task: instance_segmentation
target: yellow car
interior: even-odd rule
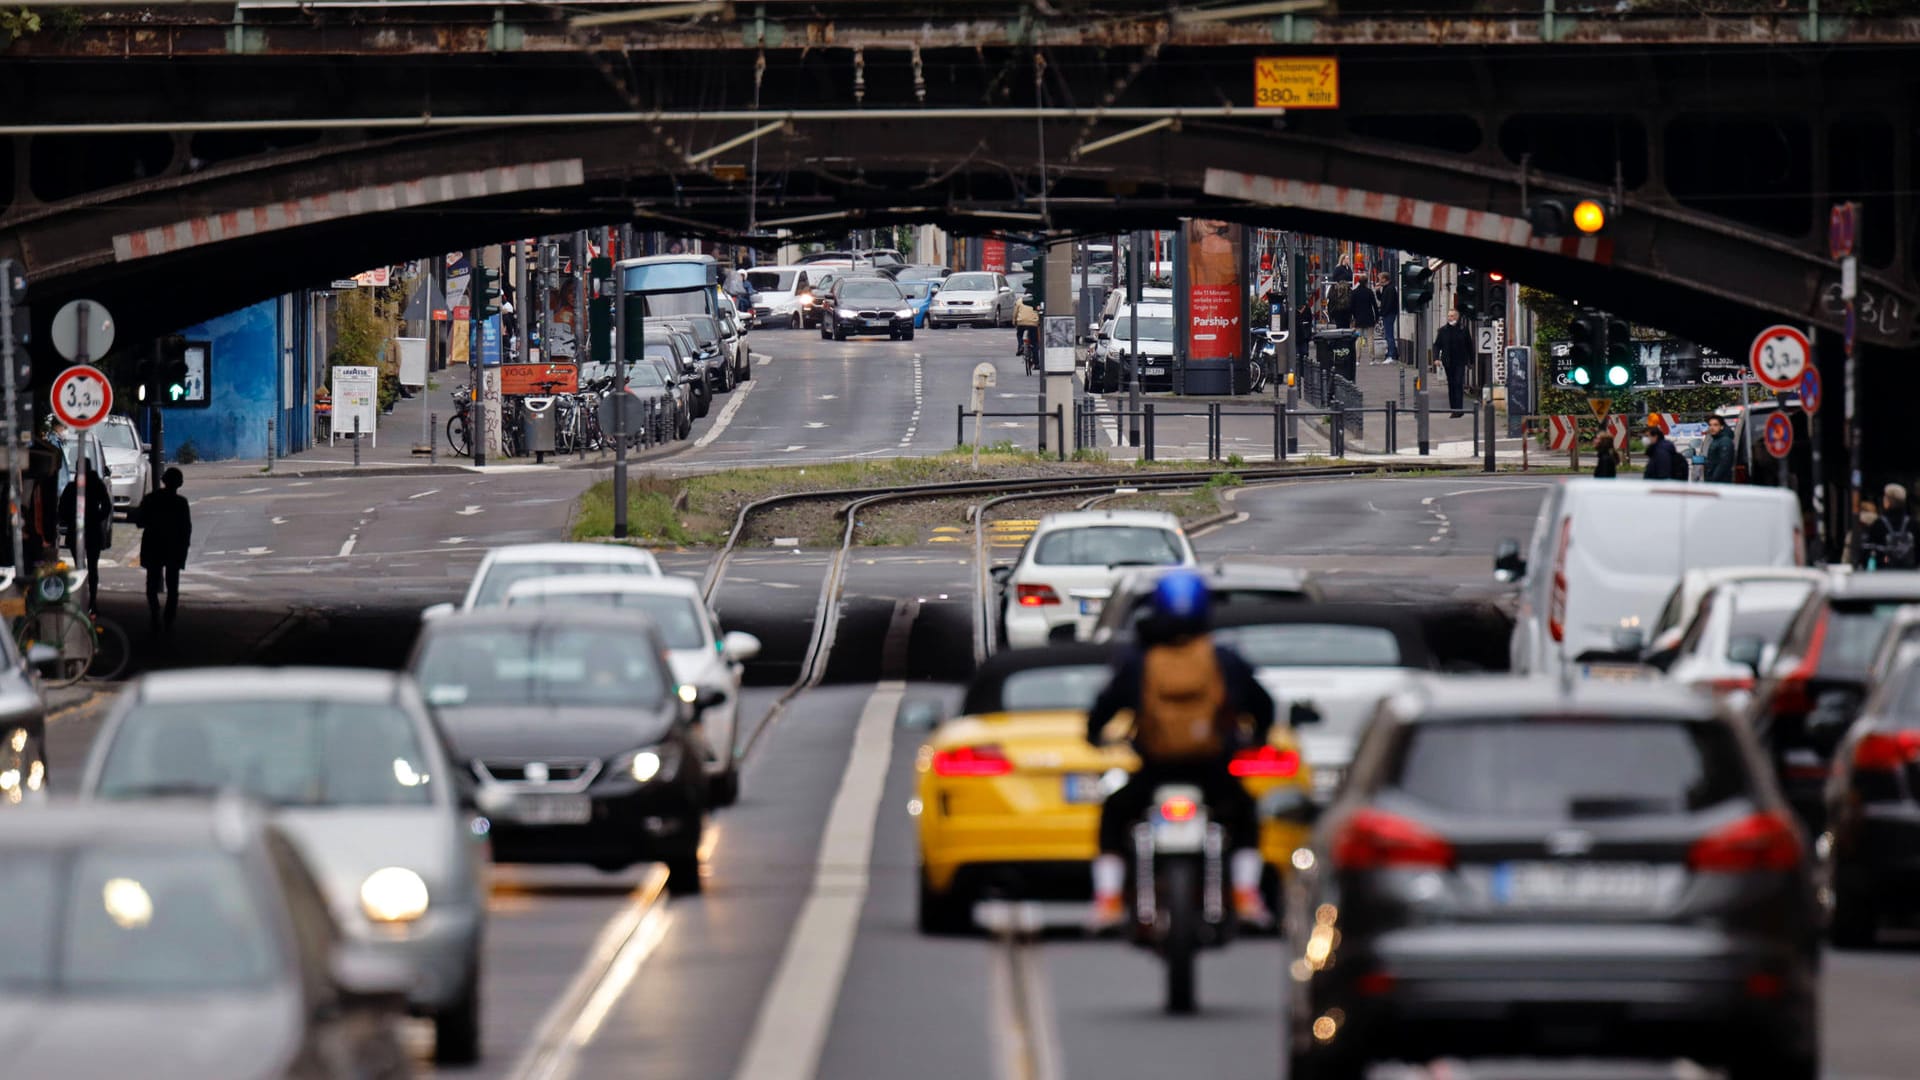
[[[916,798],[909,810],[917,816],[920,842],[919,926],[926,933],[957,933],[972,927],[972,904],[982,896],[1090,895],[1090,864],[1096,854],[1100,804],[1139,766],[1127,744],[1124,715],[1109,730],[1109,745],[1097,748],[1086,742],[1086,712],[1109,678],[1115,645],[1072,644],[999,653],[982,664],[967,692],[961,716],[941,722],[918,752]],[[1256,800],[1279,787],[1312,793],[1311,777],[1288,729],[1276,723],[1268,746],[1241,753],[1232,766]],[[1294,850],[1306,842],[1307,829],[1275,821],[1262,821],[1261,849],[1270,868],[1269,903]]]

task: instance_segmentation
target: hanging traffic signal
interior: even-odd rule
[[[1455,300],[1455,307],[1462,319],[1473,319],[1485,306],[1485,279],[1479,270],[1461,266],[1458,271]]]
[[[1505,318],[1507,307],[1507,281],[1504,273],[1496,271],[1487,271],[1485,278],[1485,308],[1494,318]]]
[[[501,313],[500,301],[502,296],[501,274],[498,269],[478,265],[473,272],[473,293],[472,314],[474,319],[481,321]]]
[[[1527,216],[1535,237],[1557,237],[1570,234],[1595,235],[1605,231],[1614,212],[1606,203],[1593,199],[1546,198],[1533,200],[1527,208]]]
[[[1421,260],[1404,263],[1400,269],[1400,296],[1401,310],[1408,312],[1425,311],[1433,296],[1433,271]]]
[[[1589,387],[1595,383],[1604,351],[1605,320],[1596,314],[1584,314],[1576,317],[1569,327],[1571,341],[1569,378],[1577,387]]]
[[[187,379],[189,374],[186,356],[187,344],[185,338],[179,335],[170,335],[160,340],[156,374],[158,383],[161,388],[160,397],[163,402],[176,404],[184,402],[188,395]]]
[[[1624,388],[1640,382],[1637,350],[1632,343],[1629,324],[1623,319],[1609,317],[1605,321],[1605,352],[1607,363],[1607,384],[1614,388]]]

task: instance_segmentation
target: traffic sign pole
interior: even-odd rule
[[[17,359],[14,326],[16,299],[25,292],[25,276],[19,264],[10,259],[0,259],[0,366],[4,367],[3,377],[5,418],[3,423],[6,434],[8,491],[7,501],[8,527],[16,587],[25,588],[25,571],[21,501],[23,478],[22,461],[29,443],[30,432],[20,430],[17,402]]]

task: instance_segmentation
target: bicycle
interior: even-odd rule
[[[451,392],[456,408],[454,415],[449,418],[446,428],[446,433],[450,448],[456,456],[466,456],[472,454],[471,425],[472,405],[470,388],[463,387]]]
[[[38,574],[22,602],[23,611],[14,624],[15,642],[43,682],[56,687],[70,686],[86,676],[108,681],[121,675],[129,663],[131,650],[125,632],[111,621],[83,610],[78,601],[79,588],[84,582],[84,574],[72,571],[64,561]]]

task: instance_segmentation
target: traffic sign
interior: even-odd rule
[[[1799,396],[1802,408],[1810,416],[1816,414],[1819,410],[1822,398],[1822,384],[1817,368],[1809,368],[1803,376],[1799,388]]]
[[[84,429],[98,424],[110,414],[113,400],[111,384],[103,372],[85,364],[69,367],[56,377],[51,389],[51,404],[55,418],[69,428]]]
[[[1255,88],[1254,105],[1260,108],[1318,109],[1335,109],[1339,107],[1339,60],[1332,56],[1259,57],[1255,61],[1254,82]]]
[[[1608,416],[1612,405],[1611,399],[1600,397],[1591,397],[1586,400],[1594,416],[1603,419]]]
[[[1799,385],[1802,376],[1809,366],[1811,353],[1810,343],[1802,331],[1792,326],[1777,324],[1765,329],[1755,338],[1750,349],[1750,366],[1756,378],[1765,386],[1779,392],[1791,391]]]
[[[1854,255],[1858,224],[1859,204],[1852,202],[1834,204],[1830,211],[1829,232],[1830,258],[1838,260]]]
[[[80,299],[67,302],[57,311],[50,327],[50,337],[54,348],[61,357],[69,361],[88,360],[108,354],[114,341],[114,323],[107,309],[97,302]],[[81,356],[81,347],[84,334],[85,356]]]
[[[1549,450],[1571,450],[1577,445],[1577,418],[1571,415],[1551,415],[1547,417],[1550,426],[1549,437]]]
[[[1765,445],[1769,453],[1776,458],[1785,458],[1791,450],[1793,438],[1792,424],[1788,416],[1780,412],[1775,412],[1769,417],[1764,430]]]
[[[1625,415],[1615,414],[1607,419],[1603,427],[1604,433],[1613,437],[1616,447],[1624,450],[1629,442],[1630,434],[1627,421]]]

